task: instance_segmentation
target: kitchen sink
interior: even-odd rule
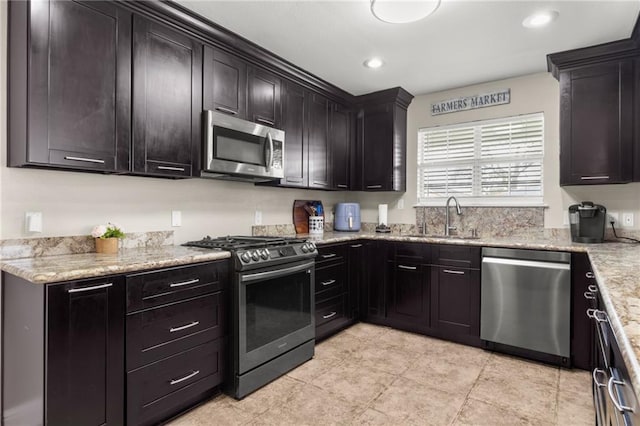
[[[468,236],[452,235],[448,236],[442,235],[435,235],[413,234],[409,234],[405,236],[411,237],[428,238],[448,239],[455,240],[455,239],[462,240],[476,240],[481,238],[477,236]]]

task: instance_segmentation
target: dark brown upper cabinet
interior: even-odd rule
[[[561,139],[560,160],[560,185],[568,185],[622,183],[631,182],[633,175],[632,166],[633,122],[633,92],[634,84],[633,63],[630,59],[610,63],[598,64],[560,73],[561,107],[560,135]]]
[[[254,67],[250,67],[248,73],[248,119],[257,123],[277,128],[281,128],[281,87],[282,83],[280,78],[265,70]]]
[[[332,164],[333,182],[333,188],[339,190],[349,190],[351,181],[350,174],[351,170],[350,161],[352,157],[351,152],[351,135],[353,130],[352,119],[353,116],[349,110],[337,104],[332,104],[330,120],[330,140]]]
[[[307,114],[308,106],[306,100],[308,96],[306,91],[300,86],[292,82],[287,81],[283,84],[282,103],[282,128],[285,132],[285,152],[284,177],[280,183],[281,186],[304,187],[308,187],[308,151],[305,130],[307,126]]]
[[[135,15],[133,35],[133,133],[132,145],[134,173],[167,177],[190,177],[199,167],[198,163],[201,139],[202,71],[202,46],[185,35],[155,22]]]
[[[640,72],[637,40],[630,38],[608,43],[547,55],[548,69],[560,83],[560,185],[578,185],[623,183],[640,180],[640,93]]]
[[[357,101],[360,105],[357,131],[358,145],[356,153],[356,182],[351,189],[369,191],[393,191],[404,192],[406,188],[406,131],[407,109],[413,96],[400,87],[357,97]]]
[[[9,2],[9,57],[8,111],[9,129],[8,166],[42,166],[106,172],[129,170],[131,43],[131,13],[113,3],[64,1],[17,2]]]
[[[247,64],[240,58],[211,47],[205,45],[204,52],[204,60],[203,106],[205,110],[213,110],[240,118],[246,119],[247,113]]]
[[[330,189],[332,185],[332,165],[331,150],[329,134],[329,101],[324,97],[318,94],[312,94],[309,96],[308,137],[308,142],[309,158],[308,162],[309,176],[309,188],[326,189]]]

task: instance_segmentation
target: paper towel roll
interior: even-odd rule
[[[379,225],[388,225],[387,215],[388,211],[388,205],[386,204],[379,204],[378,207],[378,211]]]

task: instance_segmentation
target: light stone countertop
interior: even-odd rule
[[[321,235],[296,235],[321,245],[362,239],[466,245],[564,251],[588,253],[596,278],[601,290],[601,296],[609,315],[609,320],[630,373],[636,395],[640,398],[640,295],[640,244],[611,243],[599,244],[580,244],[565,240],[550,239],[505,238],[451,239],[443,238],[358,232],[326,232]],[[179,246],[164,246],[159,248],[137,249],[125,249],[114,255],[92,253],[17,259],[0,262],[2,270],[35,283],[49,283],[189,264],[230,258],[230,252]]]
[[[140,248],[122,249],[116,254],[107,254],[87,253],[15,259],[0,262],[0,269],[33,283],[42,284],[80,279],[130,272],[184,265],[229,258],[231,253],[227,251],[178,246],[163,246],[155,248]]]

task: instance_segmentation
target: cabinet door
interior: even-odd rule
[[[248,94],[249,98],[248,111],[249,111],[248,118],[257,123],[277,128],[281,128],[281,79],[266,71],[250,66],[248,76]]]
[[[246,118],[247,90],[247,66],[245,62],[234,56],[205,45],[204,52],[203,105],[205,110],[213,110],[235,116],[239,118]]]
[[[119,425],[124,423],[124,304],[125,286],[121,277],[109,277],[47,286],[47,349],[46,385],[47,389],[46,406],[46,425]]]
[[[451,340],[478,346],[480,345],[480,280],[479,271],[445,266],[433,266],[431,270],[433,291],[432,304],[432,325],[439,336]]]
[[[369,267],[364,278],[362,298],[362,313],[365,320],[377,323],[384,324],[386,316],[386,299],[385,292],[387,277],[387,252],[389,244],[383,241],[375,241],[370,244],[365,246],[365,252]]]
[[[428,267],[421,265],[419,261],[397,257],[395,262],[389,264],[391,277],[388,288],[387,317],[393,327],[402,328],[413,331],[423,331],[429,328],[430,312],[429,302],[430,298],[429,287]]]
[[[367,272],[370,266],[367,254],[367,247],[371,245],[371,241],[358,241],[349,243],[348,256],[348,305],[350,313],[350,317],[356,321],[360,319],[362,310],[362,295],[365,294],[364,287],[367,282]]]
[[[134,16],[133,75],[133,124],[134,128],[133,141],[133,171],[142,174],[170,177],[189,177],[198,166],[200,140],[202,47],[186,36],[142,17]]]
[[[351,113],[340,106],[334,104],[331,111],[330,130],[330,143],[332,154],[333,188],[340,190],[346,190],[350,189],[350,158]]]
[[[588,67],[560,74],[561,99],[561,151],[560,156],[561,172],[560,185],[622,183],[632,181],[633,97],[633,63],[628,60]]]
[[[393,155],[392,148],[394,133],[393,104],[384,104],[365,108],[362,120],[362,181],[364,190],[373,191],[389,191],[393,189]]]
[[[307,95],[303,88],[291,82],[285,82],[283,92],[282,115],[282,127],[285,132],[285,148],[284,179],[281,180],[281,184],[287,186],[308,187],[308,157],[306,136],[305,131],[307,123]]]
[[[317,94],[312,94],[309,99],[308,137],[309,161],[309,188],[329,189],[331,186],[331,151],[329,143],[329,104],[327,99]]]
[[[99,2],[51,1],[47,2],[30,2],[30,43],[28,88],[29,92],[27,127],[28,145],[25,150],[27,164],[48,165],[69,168],[102,171],[129,170],[131,36],[131,14],[111,3]],[[25,119],[10,115],[12,126]],[[28,4],[12,5],[15,10]],[[21,92],[15,96],[25,96]]]

